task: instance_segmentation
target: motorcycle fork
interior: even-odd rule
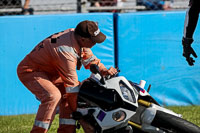
[[[140,99],[139,101],[138,99],[138,103],[146,107],[150,107],[152,103],[150,102],[148,102],[144,100]],[[142,125],[136,123],[131,121],[128,121],[128,124],[132,125],[132,126],[141,130],[142,130]]]
[[[141,130],[142,131],[144,131],[149,132],[149,131],[153,133],[166,133],[164,131],[156,127],[150,125],[150,123],[145,124],[143,125],[145,128],[142,127],[142,125],[135,123],[131,121],[128,121],[128,123],[134,127],[135,127]],[[154,106],[154,104],[150,102],[140,99],[139,101],[138,99],[138,103],[141,105],[146,107],[146,108]],[[146,116],[148,116],[147,114]]]
[[[142,130],[142,126],[136,123],[129,121],[128,120],[128,124],[130,124],[130,125],[139,129]]]
[[[152,103],[150,102],[148,102],[144,100],[140,99],[139,101],[138,99],[138,103],[146,107],[150,107]]]

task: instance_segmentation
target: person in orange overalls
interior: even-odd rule
[[[108,69],[101,63],[99,59],[94,56],[90,48],[91,48],[97,43],[102,43],[107,37],[102,33],[98,27],[97,23],[90,21],[86,20],[81,22],[77,25],[75,29],[69,29],[52,35],[41,42],[22,60],[18,66],[17,71],[18,76],[20,80],[41,102],[35,120],[31,133],[46,133],[48,130],[53,120],[56,113],[56,109],[59,104],[59,127],[57,131],[59,133],[76,133],[76,128],[75,123],[76,121],[71,118],[71,113],[77,110],[77,97],[80,83],[79,83],[76,71],[76,69],[80,69],[82,63],[87,70],[91,64],[96,64],[99,66],[100,70],[103,75],[113,75],[117,73],[116,69],[112,67]]]

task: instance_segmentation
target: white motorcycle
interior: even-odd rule
[[[150,88],[149,86],[148,91],[144,90],[145,81],[141,81],[139,85],[128,80],[124,76],[106,78],[101,75],[99,71],[98,66],[92,64],[90,69],[92,73],[88,79],[84,80],[80,88],[78,99],[78,111],[73,113],[73,117],[77,120],[82,118],[89,123],[95,129],[95,133],[200,133],[200,128],[192,123],[182,119],[182,116],[170,110],[160,106],[150,95],[148,92]]]

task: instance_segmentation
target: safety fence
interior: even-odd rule
[[[1,35],[0,44],[1,48],[0,55],[0,82],[1,80],[0,89],[0,115],[12,115],[19,114],[36,113],[39,103],[31,93],[22,84],[17,77],[16,70],[18,63],[32,50],[35,45],[45,38],[56,32],[63,31],[63,29],[72,28],[79,22],[86,19],[96,21],[98,22],[101,30],[103,32],[107,35],[106,41],[101,44],[97,44],[92,50],[95,54],[105,65],[108,68],[112,66],[118,66],[121,71],[120,74],[137,83],[141,80],[146,80],[147,82],[146,90],[151,83],[152,87],[150,93],[161,105],[200,105],[200,79],[199,75],[200,71],[200,59],[196,60],[195,66],[190,67],[182,56],[182,49],[181,42],[185,15],[185,11],[173,12],[161,12],[147,12],[125,13],[119,13],[115,14],[111,13],[98,13],[51,15],[16,16],[8,16],[0,17],[0,37]],[[195,40],[193,45],[195,50],[199,52],[200,51],[199,42],[200,30],[197,30],[194,36]],[[83,69],[78,72],[80,82],[89,76],[90,72]],[[200,29],[199,24],[196,29]]]
[[[24,14],[24,10],[23,9],[25,5],[25,1],[26,2],[28,3],[26,7],[28,10],[30,15],[31,14],[59,14],[74,13],[78,13],[99,12],[120,12],[122,13],[139,11],[150,10],[163,10],[161,6],[163,2],[155,2],[156,0],[100,0],[48,0],[1,0],[0,3],[0,14],[1,16],[6,15],[17,15]],[[170,6],[170,10],[175,10],[186,9],[188,6],[188,0],[158,0],[159,1],[163,1],[168,4],[165,4],[169,6]],[[153,5],[149,2],[149,1],[153,1]]]

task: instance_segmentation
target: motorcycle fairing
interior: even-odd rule
[[[125,108],[120,108],[110,111],[104,111],[101,109],[97,107],[92,109],[95,109],[95,112],[93,113],[93,117],[96,121],[97,122],[99,127],[100,127],[101,131],[104,131],[108,129],[112,129],[107,131],[116,130],[128,124],[127,121],[133,116],[135,112],[129,110],[123,109]],[[126,112],[126,116],[124,120],[120,121],[119,122],[114,120],[113,118],[113,114],[116,112],[119,112],[117,111],[122,111]],[[99,119],[99,115],[103,112],[103,118]],[[119,126],[120,125],[122,126]]]
[[[93,118],[98,124],[93,126],[98,128],[98,131],[100,128],[100,132],[103,133],[109,131],[107,132],[111,131],[108,129],[117,130],[120,126],[118,125],[122,125],[122,127],[126,125],[128,120],[136,113],[136,110],[138,106],[138,103],[136,102],[138,98],[138,93],[127,80],[123,77],[122,76],[113,78],[110,79],[105,81],[105,84],[101,84],[101,82],[99,82],[101,78],[99,78],[93,74],[92,79],[91,77],[88,79],[82,82],[79,93],[78,98],[80,100],[87,103],[88,107],[94,109]],[[113,114],[114,114],[119,111],[120,111],[124,112],[126,116],[123,120],[119,121],[117,121],[113,118]],[[120,83],[122,83],[124,86],[126,90],[130,91],[129,95],[130,94],[128,99],[125,98],[121,89]],[[130,100],[130,95],[132,98],[132,100]]]
[[[132,103],[128,101],[129,102],[123,100],[123,96],[120,96],[116,90],[115,89],[107,88],[106,88],[91,80],[86,80],[88,81],[83,82],[83,84],[81,85],[78,97],[80,99],[82,99],[86,101],[92,106],[98,106],[104,110],[107,111],[113,110],[118,108],[121,107],[135,112],[137,108],[138,107],[136,103],[132,104]],[[134,94],[132,94],[132,99],[133,97],[134,101],[136,100]],[[121,79],[118,84],[119,87],[119,83],[123,81]]]
[[[113,89],[107,89],[103,86],[98,85],[97,83],[90,80],[87,80],[81,85],[78,97],[80,99],[82,99],[86,101],[92,106],[98,106],[104,110],[107,111],[113,110],[120,107],[122,104],[123,106],[123,102],[121,98],[117,92]]]
[[[129,82],[125,77],[121,76],[118,77],[112,78],[108,80],[106,80],[106,85],[104,85],[108,88],[115,88],[115,89],[122,99],[123,102],[130,105],[131,106],[138,108],[136,107],[138,107],[138,103],[134,101],[137,101],[138,99],[138,92]],[[121,89],[120,83],[126,84],[124,85],[127,86],[127,91],[128,89],[131,93],[132,99],[135,99],[132,101],[129,99],[127,99],[125,98]]]

